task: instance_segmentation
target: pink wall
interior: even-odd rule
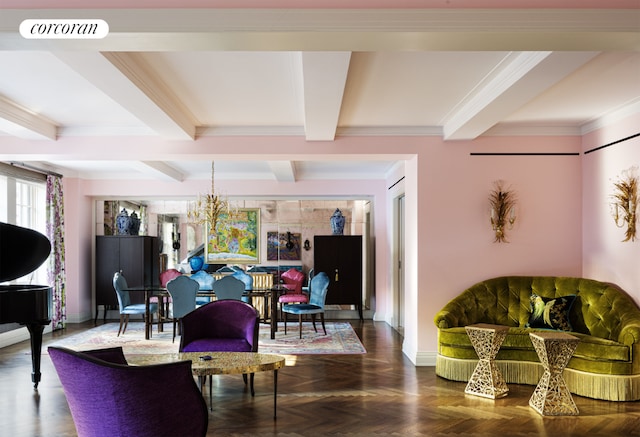
[[[422,153],[418,155],[417,172],[418,176],[417,237],[417,304],[408,304],[407,308],[415,312],[418,336],[416,345],[405,345],[405,350],[418,350],[417,361],[421,361],[420,351],[427,351],[424,359],[430,360],[429,352],[436,350],[437,333],[433,320],[435,313],[452,298],[474,283],[489,277],[504,275],[556,275],[579,276],[581,272],[581,161],[579,156],[470,156],[470,152],[552,152],[578,153],[580,149],[580,137],[488,137],[469,142],[443,143],[438,139],[425,138]],[[501,178],[514,189],[519,200],[517,209],[518,215],[515,227],[508,235],[509,243],[493,243],[493,231],[490,226],[487,200],[493,181]],[[414,235],[408,235],[408,245]]]
[[[218,181],[217,186],[232,196],[371,196],[374,202],[374,230],[376,238],[376,319],[389,321],[393,313],[392,284],[393,258],[391,200],[400,193],[387,188],[404,175],[401,185],[406,197],[406,259],[405,354],[417,364],[433,364],[437,336],[433,316],[445,303],[475,282],[498,275],[549,275],[584,276],[616,281],[625,288],[637,290],[640,280],[637,271],[639,243],[619,243],[620,233],[608,216],[607,199],[596,193],[609,191],[610,178],[639,159],[638,140],[586,156],[580,153],[591,145],[619,137],[629,129],[619,129],[577,137],[488,137],[473,141],[445,142],[436,137],[346,137],[325,145],[327,154],[383,156],[401,160],[405,164],[389,174],[387,180],[279,183],[274,181]],[[107,196],[190,196],[209,188],[208,180],[167,183],[152,181],[111,181],[67,180],[65,187],[67,225],[69,313],[77,312],[77,318],[90,311],[91,261],[93,198]],[[487,199],[493,180],[504,179],[516,192],[519,200],[516,226],[508,235],[509,243],[494,243],[488,215]],[[239,155],[256,153],[260,144],[274,156],[308,150],[303,139],[278,140],[262,138],[200,140],[214,143]],[[567,156],[470,156],[472,152],[492,153],[541,152],[574,154]],[[152,147],[161,157],[163,144],[138,143],[138,147]],[[638,119],[627,121],[630,126],[639,126]],[[192,153],[188,145],[184,153]]]
[[[640,232],[635,242],[621,242],[624,237],[624,229],[617,228],[610,214],[610,197],[613,193],[613,182],[620,176],[621,172],[633,166],[640,166],[640,137],[632,139],[583,155],[583,196],[584,200],[583,211],[584,226],[583,241],[583,271],[584,276],[616,283],[624,289],[640,304]],[[584,135],[582,148],[585,152],[639,133],[640,114],[635,114],[604,128]]]
[[[93,239],[94,222],[92,202],[82,195],[83,181],[76,178],[63,178],[64,199],[65,245],[66,301],[67,318],[69,322],[76,323],[90,319],[92,315],[91,296],[92,273],[93,265],[91,253],[91,243]]]

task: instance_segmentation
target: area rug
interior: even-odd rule
[[[303,323],[302,339],[299,339],[298,323],[288,323],[286,336],[284,332],[284,327],[281,322],[274,339],[270,338],[270,325],[260,325],[259,342],[259,352],[289,355],[316,354],[363,354],[367,352],[350,324],[345,322],[326,322],[327,336],[323,333],[321,325],[317,323],[318,333],[315,333],[311,323]],[[164,332],[158,333],[155,325],[151,340],[144,340],[144,324],[140,322],[129,323],[125,333],[117,337],[118,323],[108,323],[75,335],[51,342],[50,345],[61,346],[76,350],[87,350],[118,346],[122,347],[125,355],[130,354],[166,353],[178,352],[180,338],[176,337],[172,344],[172,328],[169,324],[164,327]]]

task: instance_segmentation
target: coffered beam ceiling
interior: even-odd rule
[[[460,140],[476,138],[498,123],[503,118],[535,97],[597,55],[595,52],[579,52],[567,54],[539,51],[541,52],[512,52],[503,61],[451,115],[443,126],[443,136],[445,140]]]
[[[154,131],[166,138],[175,140],[184,139],[194,139],[196,128],[193,116],[172,92],[169,86],[160,81],[146,65],[140,55],[134,53],[112,52],[58,51],[53,54],[111,98],[125,108]]]
[[[578,68],[594,56],[595,52],[558,57],[548,50],[638,49],[637,16],[621,10],[428,10],[212,10],[90,10],[4,11],[0,20],[0,49],[38,50],[53,47],[56,56],[147,125],[151,130],[168,139],[195,139],[197,125],[192,114],[134,51],[219,50],[301,50],[305,135],[307,140],[332,141],[335,137],[352,50],[546,50],[540,52],[514,52],[448,116],[442,128],[445,140],[473,139],[490,129],[505,115]],[[40,15],[49,18],[77,16],[85,18],[101,17],[110,24],[110,35],[102,40],[26,40],[15,33],[15,24],[26,18],[36,18]],[[0,115],[7,132],[23,137],[55,139],[57,131],[56,125],[4,98],[0,103]]]
[[[53,123],[45,118],[23,108],[8,99],[0,96],[0,130],[17,137],[30,140],[35,139],[35,140],[46,139],[55,140],[57,136],[57,126]]]
[[[44,140],[41,159],[89,161],[89,150],[75,149],[68,137],[138,136],[156,142],[166,153],[161,156],[131,156],[131,170],[162,180],[182,181],[192,176],[181,162],[186,141],[198,148],[197,136],[302,136],[316,147],[312,160],[324,153],[326,143],[347,135],[436,135],[450,141],[475,139],[484,134],[531,131],[577,135],[598,117],[640,101],[631,77],[640,62],[640,10],[598,9],[173,9],[0,9],[0,62],[24,67],[7,70],[0,94],[0,132],[17,138]],[[44,40],[23,38],[17,31],[23,19],[99,18],[110,24],[107,38],[92,40]],[[303,162],[278,158],[266,162],[275,180],[294,183],[308,172]],[[581,111],[579,98],[600,73],[614,69],[618,74],[605,77],[585,105]],[[4,155],[29,159],[22,148]],[[625,90],[612,90],[617,78]],[[554,110],[560,98],[569,103]],[[577,92],[567,93],[569,80]]]

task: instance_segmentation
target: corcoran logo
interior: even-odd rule
[[[107,36],[109,32],[109,26],[106,21],[99,19],[25,19],[20,25],[19,31],[22,36],[27,39],[101,39]]]

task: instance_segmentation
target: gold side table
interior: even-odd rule
[[[479,361],[465,389],[465,393],[478,396],[494,399],[506,396],[509,390],[500,371],[495,364],[494,359],[498,352],[509,330],[508,326],[485,324],[476,324],[474,325],[466,326],[465,329],[476,352],[479,358]]]
[[[540,414],[552,416],[565,415],[579,415],[579,410],[575,404],[564,379],[562,373],[572,356],[580,340],[572,335],[560,332],[537,332],[530,334],[530,338],[544,368],[544,372],[529,401],[529,405]]]

